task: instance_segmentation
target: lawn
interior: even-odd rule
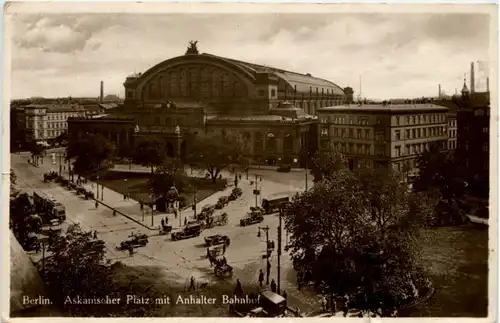
[[[470,226],[466,226],[430,229],[426,231],[426,238],[424,242],[424,263],[431,273],[436,293],[429,299],[410,309],[404,310],[403,316],[420,317],[486,317],[488,306],[488,229]]]
[[[149,203],[153,200],[150,195],[149,174],[124,172],[109,172],[104,178],[100,180],[101,184],[110,189],[119,193],[124,194],[128,192],[130,195],[131,199],[138,201],[142,199],[145,203]],[[194,190],[192,186],[194,183],[197,189],[196,194],[198,203],[199,202],[218,191],[224,188],[226,183],[226,179],[219,180],[214,184],[211,179],[188,177],[188,183],[181,194],[185,199],[187,203],[186,207],[190,207],[192,204],[194,196]]]

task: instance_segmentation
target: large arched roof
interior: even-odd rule
[[[210,54],[203,53],[202,55],[224,60],[231,63],[252,73],[253,74],[261,72],[266,72],[274,74],[289,84],[292,89],[296,88],[298,93],[307,93],[311,91],[311,86],[313,92],[316,92],[316,87],[321,91],[322,87],[326,93],[327,88],[332,94],[332,90],[335,95],[344,95],[344,92],[342,88],[334,83],[320,78],[314,77],[308,74],[302,74],[267,66],[250,63],[229,58],[222,57]]]

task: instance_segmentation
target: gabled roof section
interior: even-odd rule
[[[320,78],[314,77],[309,74],[303,74],[267,66],[256,64],[210,54],[204,53],[200,55],[221,59],[238,66],[253,74],[258,73],[272,73],[279,77],[288,83],[292,89],[296,88],[298,93],[309,93],[312,86],[312,90],[315,94],[317,86],[319,89],[320,93],[323,87],[325,95],[327,89],[337,95],[344,95],[343,89],[334,83]]]

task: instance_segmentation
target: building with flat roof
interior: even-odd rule
[[[434,143],[446,148],[448,136],[448,108],[428,103],[418,104],[396,104],[384,103],[377,105],[372,104],[364,105],[345,105],[318,109],[319,126],[318,141],[320,150],[334,149],[346,155],[351,169],[366,165],[373,167],[386,167],[391,166],[400,171],[411,174],[417,171],[416,157]]]
[[[31,104],[24,107],[22,115],[20,118],[25,120],[24,130],[26,142],[38,141],[50,141],[56,138],[63,133],[67,131],[67,119],[70,117],[85,117],[85,111],[82,106],[75,104]]]

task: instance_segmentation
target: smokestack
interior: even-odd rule
[[[475,91],[475,79],[474,66],[474,62],[471,62],[471,89],[471,93],[474,93]]]
[[[100,88],[100,103],[103,103],[104,93],[103,85],[103,81],[101,81]]]
[[[439,84],[438,87],[438,98],[441,98],[441,84]]]

